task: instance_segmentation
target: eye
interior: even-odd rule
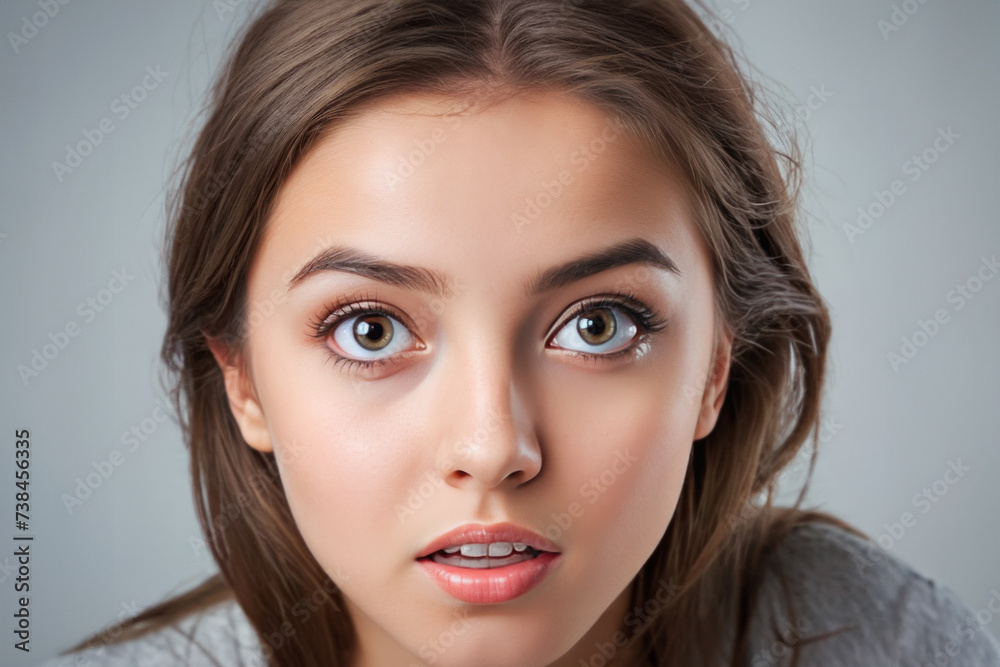
[[[367,305],[357,302],[344,303],[340,302],[330,305],[323,311],[323,315],[310,323],[310,335],[319,340],[327,354],[337,364],[346,364],[349,368],[356,366],[366,370],[383,366],[394,360],[398,360],[403,353],[415,349],[423,349],[423,345],[402,322],[403,318],[382,305],[375,304]]]
[[[588,310],[574,317],[561,328],[559,332],[552,340],[558,347],[585,353],[603,353],[614,352],[627,345],[635,338],[639,328],[621,308],[603,307]]]
[[[344,320],[333,329],[332,337],[337,346],[349,356],[362,360],[368,360],[386,356],[391,356],[410,347],[415,339],[404,325],[392,316],[378,312],[370,312],[366,314],[357,315]]]
[[[590,298],[576,306],[569,317],[556,331],[550,341],[555,347],[568,350],[590,359],[612,360],[636,350],[640,342],[647,334],[663,330],[668,321],[661,317],[650,307],[629,293],[615,293]]]

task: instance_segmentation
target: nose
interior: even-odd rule
[[[483,353],[483,345],[474,345],[462,359],[451,359],[454,371],[442,384],[447,395],[441,397],[447,427],[438,454],[438,468],[443,479],[456,488],[475,486],[481,489],[493,489],[505,484],[513,488],[529,482],[541,472],[542,458],[532,416],[523,387],[519,388],[516,383],[513,363],[508,355],[495,351]]]

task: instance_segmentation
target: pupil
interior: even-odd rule
[[[375,315],[359,319],[354,327],[355,337],[359,344],[366,349],[377,351],[385,347],[391,340],[393,332],[392,324],[386,316]]]

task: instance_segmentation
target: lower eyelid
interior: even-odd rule
[[[550,348],[558,351],[558,353],[576,358],[581,358],[587,361],[607,362],[611,363],[620,359],[638,354],[643,348],[647,347],[651,339],[651,332],[641,332],[626,346],[613,352],[603,353],[594,353],[560,347]]]
[[[326,347],[325,349],[326,355],[328,361],[333,361],[335,367],[344,367],[343,370],[352,373],[362,373],[380,369],[390,366],[394,366],[404,362],[409,356],[408,352],[403,352],[393,355],[381,358],[366,360],[362,360],[348,357]]]

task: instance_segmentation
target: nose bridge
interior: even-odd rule
[[[523,401],[524,392],[518,383],[513,346],[504,344],[494,330],[494,335],[468,336],[450,347],[444,367],[447,371],[442,383],[448,395],[444,400],[449,407],[446,416],[451,425],[439,458],[443,476],[455,485],[470,477],[486,488],[493,488],[509,478],[516,478],[520,484],[534,477],[540,470],[541,458],[529,408]]]

